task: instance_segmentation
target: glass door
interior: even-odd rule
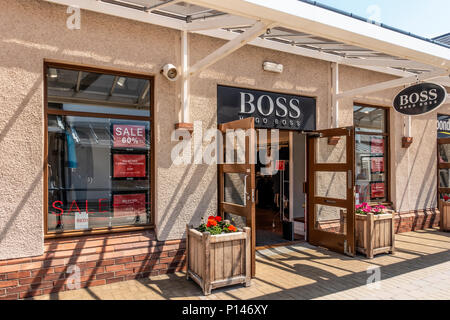
[[[246,226],[251,228],[251,263],[252,277],[255,277],[255,243],[256,239],[255,216],[255,169],[256,137],[254,127],[254,118],[248,118],[219,125],[219,129],[222,133],[223,141],[223,155],[224,161],[218,165],[219,185],[219,213],[225,219],[229,220],[237,227],[242,228]]]

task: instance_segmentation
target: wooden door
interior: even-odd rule
[[[317,131],[317,135],[308,137],[308,237],[310,244],[325,247],[331,250],[353,256],[355,252],[355,212],[354,187],[355,183],[354,170],[354,149],[355,143],[353,126],[348,128],[340,128]]]
[[[256,148],[256,136],[254,128],[254,118],[247,118],[219,125],[219,129],[222,133],[223,141],[223,162],[218,165],[219,207],[219,214],[225,219],[232,220],[233,224],[241,228],[246,226],[251,228],[251,273],[253,278],[255,275],[255,243],[256,239],[255,216],[255,170]]]

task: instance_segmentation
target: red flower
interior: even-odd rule
[[[207,227],[217,226],[215,225],[217,225],[217,221],[213,220],[208,220]]]
[[[235,226],[231,225],[229,225],[228,228],[229,231],[234,232],[237,230]]]
[[[443,196],[445,197],[443,197],[445,201],[448,201],[450,198],[449,196],[445,195]]]
[[[209,215],[208,220],[213,220],[216,218],[214,216],[210,216]]]
[[[215,221],[219,222],[223,220],[222,219],[220,216],[216,216],[215,219]]]

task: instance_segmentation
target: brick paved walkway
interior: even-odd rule
[[[346,257],[305,243],[282,248],[266,249],[257,253],[256,276],[251,287],[247,288],[240,285],[216,290],[209,297],[204,297],[196,284],[186,280],[183,273],[154,277],[147,279],[130,281],[36,297],[34,299],[450,299],[450,233],[444,233],[434,230],[427,230],[396,235],[397,250],[395,255],[382,255],[370,260],[359,255],[355,258]],[[368,268],[378,267],[381,282],[367,285],[368,277],[377,275],[377,270],[368,272]]]

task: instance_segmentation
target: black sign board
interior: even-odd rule
[[[437,125],[437,127],[438,139],[443,138],[450,138],[450,116],[448,115],[444,115],[438,114]]]
[[[247,89],[225,86],[218,86],[217,97],[218,123],[220,124],[250,117],[255,117],[255,128],[278,129],[308,131],[312,131],[316,129],[316,101],[314,98]]]
[[[396,95],[393,105],[396,111],[403,114],[412,116],[425,114],[439,108],[446,101],[447,93],[445,88],[439,85],[431,83],[420,83],[406,88]]]

